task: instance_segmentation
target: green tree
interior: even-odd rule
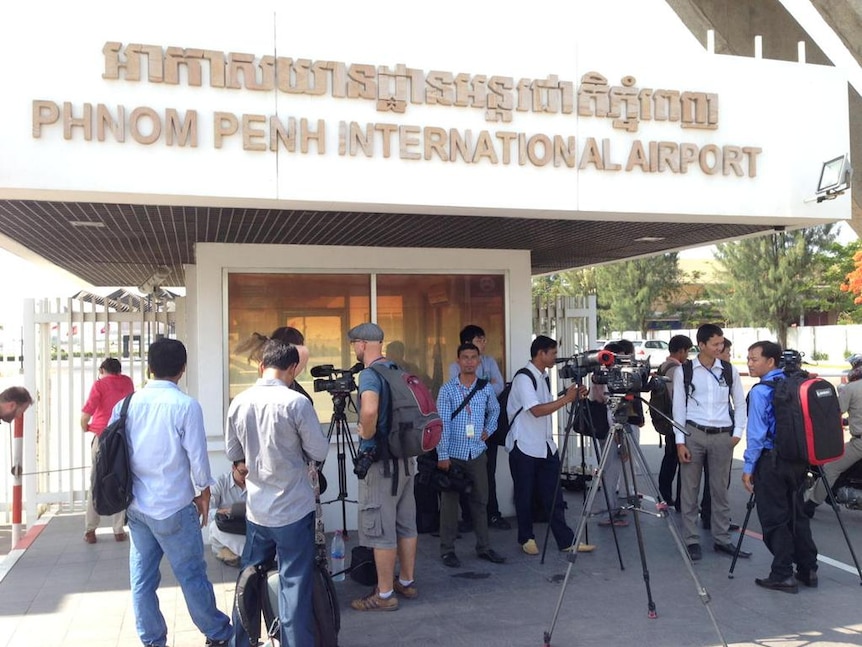
[[[721,301],[721,308],[728,325],[767,327],[776,335],[780,344],[786,345],[786,326],[799,321],[807,302],[815,298],[817,286],[822,284],[828,258],[824,253],[835,240],[834,226],[830,224],[796,231],[776,233],[717,246],[714,256],[722,266],[719,276],[720,283],[710,290],[716,298]]]
[[[667,301],[680,287],[680,273],[678,265],[678,257],[676,253],[667,253],[658,256],[626,261],[594,268],[598,308],[603,324],[602,328],[604,333],[613,330],[634,330],[645,334],[647,323],[654,315],[657,301]]]

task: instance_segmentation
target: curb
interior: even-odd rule
[[[0,581],[1,583],[17,562],[43,531],[47,525],[54,517],[56,513],[56,509],[52,508],[40,517],[5,557],[0,562]]]

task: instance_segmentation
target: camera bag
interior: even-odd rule
[[[756,386],[764,385],[773,388],[772,399],[775,421],[775,432],[773,447],[779,457],[787,461],[812,465],[821,465],[840,458],[844,451],[844,435],[837,393],[831,383],[800,370],[785,373],[784,378],[760,382]]]

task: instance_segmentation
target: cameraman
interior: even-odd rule
[[[415,472],[415,461],[411,459],[393,466],[385,452],[391,417],[391,394],[384,378],[371,368],[375,363],[393,366],[382,354],[383,329],[371,322],[357,325],[348,331],[348,338],[353,347],[357,360],[367,367],[358,375],[360,454],[367,452],[376,453],[378,458],[359,482],[359,544],[373,549],[377,576],[377,586],[368,595],[351,601],[351,607],[358,611],[393,611],[400,605],[394,593],[409,599],[417,597],[418,593],[413,581],[417,542],[416,513],[413,483]],[[395,577],[396,556],[400,563],[399,577]],[[397,490],[393,493],[391,478],[397,478]]]
[[[764,543],[773,555],[769,577],[754,579],[757,585],[767,589],[797,594],[798,589],[797,580],[810,587],[817,587],[817,549],[812,537],[808,518],[802,512],[803,507],[801,489],[808,470],[808,464],[784,460],[773,451],[775,435],[780,432],[776,427],[776,420],[772,401],[773,387],[755,384],[750,391],[748,401],[747,445],[744,455],[742,482],[747,490],[756,494],[758,516],[762,527]],[[749,346],[747,359],[750,376],[762,378],[759,384],[785,378],[784,371],[778,368],[783,349],[777,344],[769,341],[759,341]],[[798,568],[794,580],[793,566],[795,562]]]
[[[518,542],[527,555],[539,555],[539,550],[535,540],[532,521],[532,507],[534,491],[538,493],[543,508],[551,511],[549,523],[558,547],[562,551],[574,551],[574,531],[566,524],[562,491],[556,487],[559,481],[561,464],[552,428],[552,414],[587,393],[586,387],[571,385],[560,398],[553,399],[547,370],[555,366],[558,353],[557,341],[540,334],[531,344],[531,360],[525,365],[531,375],[517,374],[513,380],[506,413],[510,422],[510,432],[506,439],[506,444],[515,492],[515,502],[518,527]]]

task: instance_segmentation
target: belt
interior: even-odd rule
[[[733,430],[733,426],[723,427],[714,427],[702,425],[691,421],[687,419],[686,424],[691,426],[710,435],[714,434],[718,434],[731,433]]]

